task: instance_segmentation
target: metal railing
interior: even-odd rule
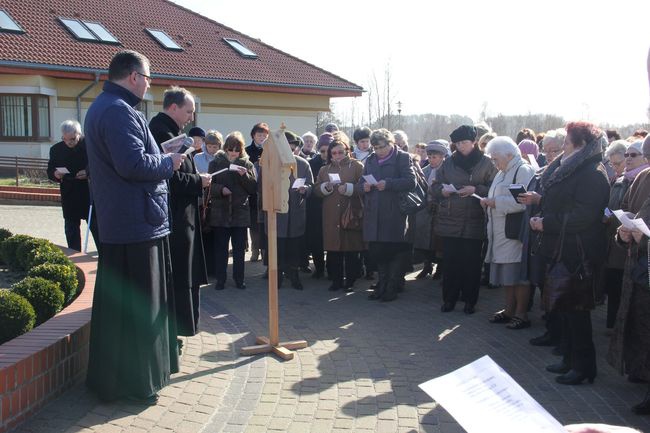
[[[42,183],[43,181],[47,181],[47,171],[48,159],[38,158],[20,157],[16,156],[14,157],[0,156],[0,169],[11,169],[15,174],[16,186],[19,186],[21,175],[34,183]]]

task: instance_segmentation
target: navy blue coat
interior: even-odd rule
[[[106,82],[101,93],[89,108],[84,127],[89,168],[91,175],[90,185],[98,220],[100,237],[103,243],[114,244],[130,244],[164,237],[170,233],[168,217],[168,190],[166,180],[173,175],[173,164],[170,156],[160,154],[158,147],[149,129],[144,115],[134,108],[140,101],[138,97],[126,89],[112,82]]]

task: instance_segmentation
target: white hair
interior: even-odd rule
[[[408,137],[406,133],[402,130],[396,130],[392,133],[395,138],[396,139],[400,138],[406,143],[408,143]]]
[[[605,156],[608,160],[612,155],[617,154],[624,155],[624,154],[629,146],[629,143],[625,140],[614,140],[606,149]]]
[[[554,141],[559,142],[559,145],[562,146],[567,135],[566,129],[562,128],[557,128],[559,129],[551,130],[547,131],[542,141],[542,148],[544,148],[548,142]]]
[[[309,131],[305,133],[300,137],[304,140],[307,137],[312,137],[316,142],[318,141],[318,137],[313,133],[310,131]]]
[[[61,130],[62,134],[76,133],[77,134],[81,135],[81,126],[79,122],[75,120],[67,120],[61,123]]]
[[[485,149],[485,153],[493,156],[496,155],[505,157],[509,155],[516,156],[521,156],[520,150],[514,141],[510,137],[506,136],[498,136],[489,141]]]

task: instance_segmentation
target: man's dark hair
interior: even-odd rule
[[[608,129],[605,131],[607,136],[608,140],[612,141],[619,140],[622,138],[616,129]]]
[[[182,107],[185,103],[188,97],[193,97],[192,93],[185,89],[177,86],[173,86],[165,90],[163,97],[163,109],[169,108],[172,104],[176,104],[178,107]]]
[[[149,60],[143,55],[135,51],[129,50],[124,50],[119,52],[113,57],[109,66],[109,70],[108,77],[109,81],[118,81],[125,78],[134,71],[142,72],[144,65],[149,65]]]
[[[355,130],[353,134],[353,139],[355,143],[357,143],[361,140],[363,139],[370,138],[372,131],[370,128],[366,127],[362,127]]]

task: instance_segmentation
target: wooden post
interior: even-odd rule
[[[295,159],[284,134],[284,124],[280,130],[272,132],[265,143],[260,165],[262,173],[262,207],[267,215],[267,226],[268,244],[267,248],[268,264],[269,318],[269,337],[256,337],[256,345],[242,348],[241,353],[247,355],[272,352],[284,360],[292,360],[294,355],[293,350],[307,347],[307,342],[303,340],[290,342],[280,342],[279,337],[278,277],[277,248],[277,213],[288,213],[289,187],[289,176],[291,171],[296,169]]]

